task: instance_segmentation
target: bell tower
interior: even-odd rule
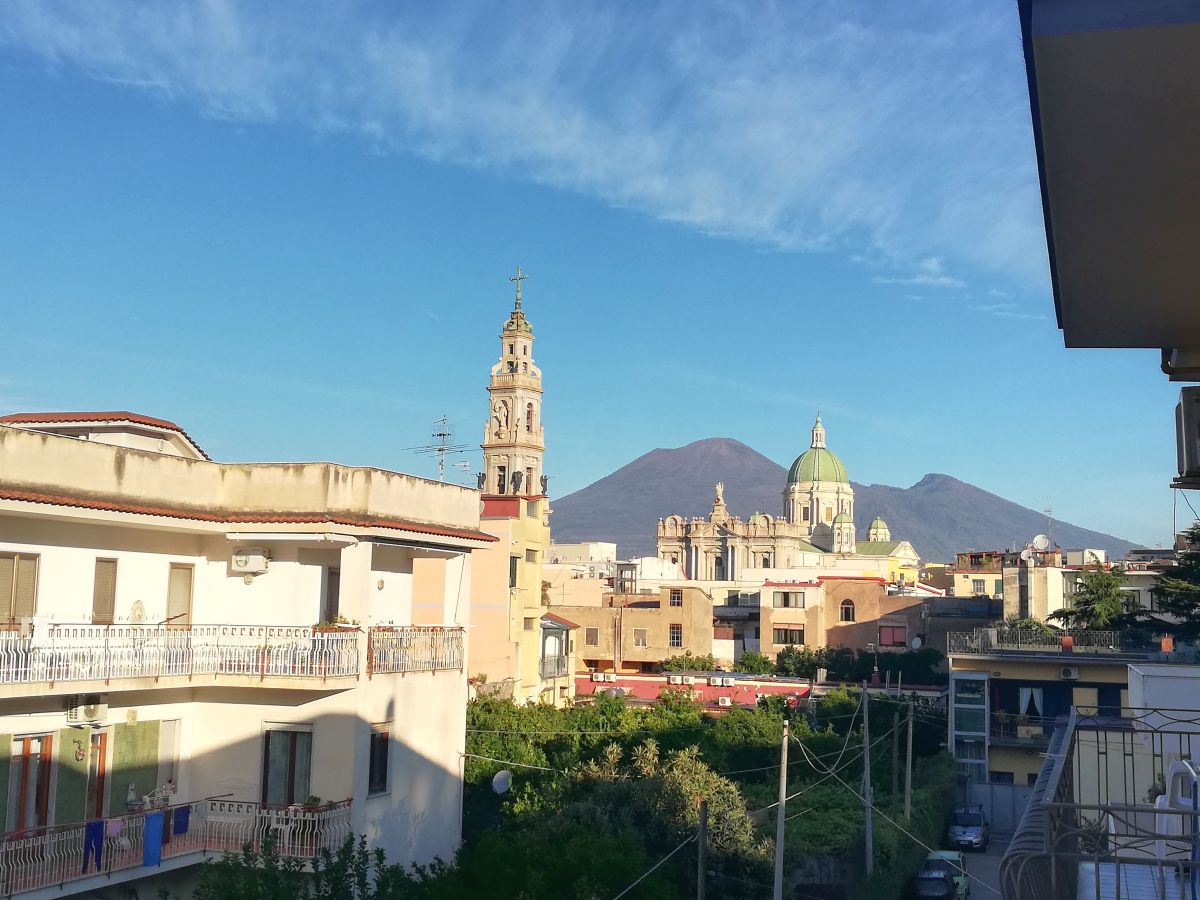
[[[532,328],[522,309],[521,282],[528,278],[518,266],[516,274],[508,279],[516,285],[514,307],[502,329],[499,361],[492,368],[488,389],[490,410],[483,441],[484,465],[481,488],[484,494],[534,497],[546,494],[543,476],[544,432],[541,419],[542,387],[541,372],[534,363],[532,349],[534,338]]]

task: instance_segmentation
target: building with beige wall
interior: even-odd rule
[[[128,413],[10,415],[0,420],[0,810],[6,821],[0,875],[6,893],[27,897],[124,896],[131,885],[145,896],[161,887],[185,893],[197,863],[274,831],[283,851],[307,859],[355,832],[399,863],[452,856],[460,840],[466,644],[473,552],[496,541],[480,530],[477,492],[394,472],[321,463],[224,464],[213,461],[174,423]],[[423,565],[439,570],[438,590],[417,590],[413,572]]]

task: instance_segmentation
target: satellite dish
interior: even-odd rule
[[[1033,555],[1032,551],[1028,548],[1021,550],[1020,557],[1022,561],[1028,562],[1032,560]]]
[[[135,600],[131,608],[130,619],[132,623],[137,624],[144,623],[146,615],[144,604],[141,600]]]
[[[508,792],[511,786],[512,774],[510,770],[501,770],[494,775],[492,781],[492,790],[498,795],[502,795]]]
[[[1034,537],[1031,543],[1034,548],[1039,551],[1046,551],[1050,546],[1050,540],[1048,536],[1044,534],[1039,534]]]
[[[614,698],[622,698],[625,694],[625,688],[608,688],[603,691],[603,695]]]
[[[923,645],[923,641],[922,637],[918,635],[913,637],[910,643],[911,649],[915,650],[919,650]]]

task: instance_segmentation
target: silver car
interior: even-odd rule
[[[971,848],[983,850],[987,848],[989,841],[989,830],[981,804],[963,804],[955,807],[952,813],[947,838],[949,844],[953,847]]]

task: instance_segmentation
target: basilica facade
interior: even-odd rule
[[[735,581],[749,576],[746,570],[821,567],[823,557],[885,556],[917,563],[916,553],[907,541],[893,541],[886,523],[877,517],[868,528],[865,541],[856,540],[854,492],[843,462],[826,447],[826,432],[818,415],[811,432],[811,445],[792,463],[783,493],[782,516],[757,513],[745,521],[728,513],[722,484],[716,484],[713,508],[707,518],[672,515],[659,520],[657,531],[658,558],[681,565],[687,578],[704,581]]]

